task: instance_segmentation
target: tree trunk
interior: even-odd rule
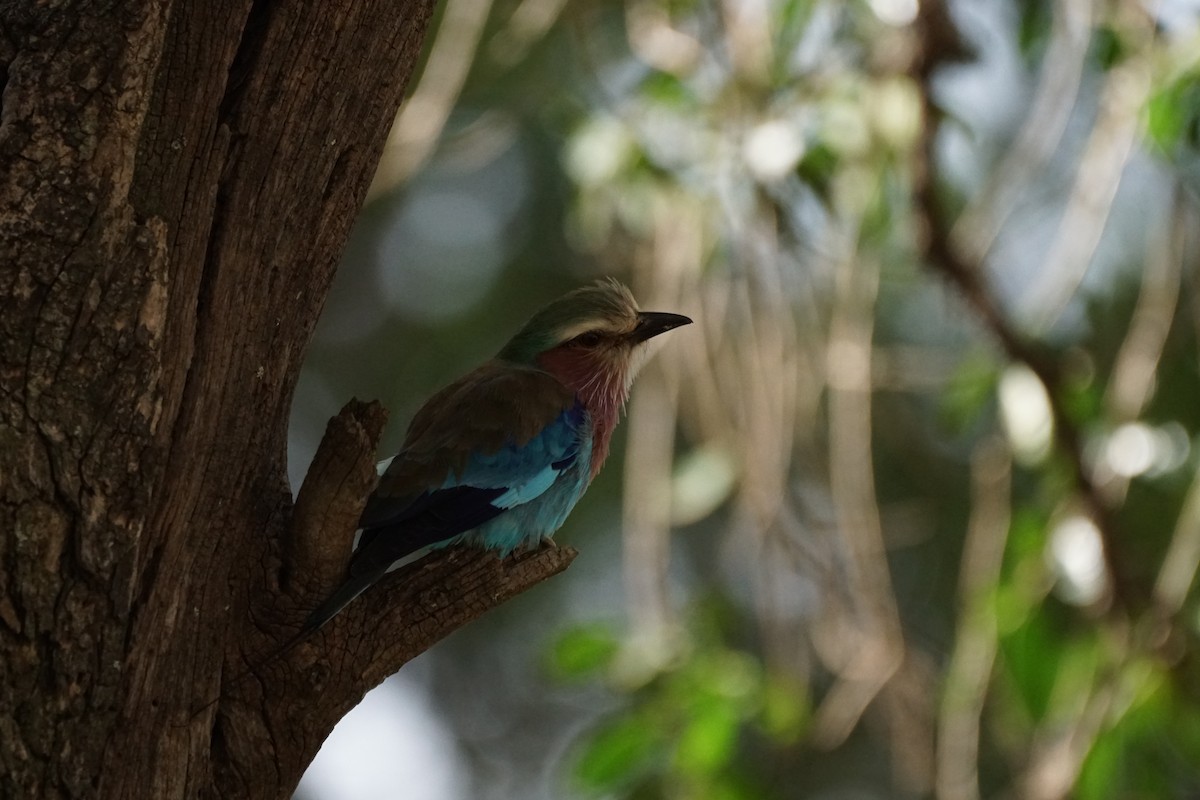
[[[503,562],[480,552],[449,552],[395,574],[286,657],[262,664],[343,574],[360,505],[373,482],[373,449],[385,419],[378,406],[352,403],[334,420],[294,506],[284,472],[288,412],[303,354],[423,39],[433,0],[241,0],[206,2],[62,0],[0,4],[0,621],[0,796],[7,798],[111,798],[286,797],[336,721],[372,686],[452,629],[569,564],[573,552],[550,550]]]

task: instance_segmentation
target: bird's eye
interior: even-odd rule
[[[602,335],[595,331],[588,331],[574,338],[572,343],[584,347],[595,347],[602,341]]]

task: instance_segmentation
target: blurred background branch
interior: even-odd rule
[[[1006,445],[997,437],[982,439],[976,446],[971,461],[971,510],[959,575],[960,610],[954,646],[947,668],[939,712],[936,790],[940,800],[968,800],[981,797],[979,769],[984,708],[999,643],[997,622],[992,604],[1002,577],[1003,557],[1011,521],[1012,460]]]

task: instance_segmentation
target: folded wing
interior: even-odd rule
[[[388,466],[359,521],[363,531],[351,562],[347,581],[310,616],[306,629],[315,630],[387,571],[396,561],[423,548],[442,544],[544,494],[578,457],[585,414],[572,392],[551,376],[538,370],[510,365],[487,364],[433,396],[413,419],[403,448]]]

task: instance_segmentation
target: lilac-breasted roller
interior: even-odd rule
[[[465,543],[496,551],[502,556],[552,538],[604,463],[614,429],[632,381],[648,353],[646,343],[655,336],[692,321],[681,314],[641,311],[628,289],[612,279],[572,291],[538,311],[503,348],[496,357],[433,395],[412,419],[401,451],[389,462],[359,521],[362,532],[344,583],[310,615],[299,637],[318,629],[404,557],[422,549]]]

